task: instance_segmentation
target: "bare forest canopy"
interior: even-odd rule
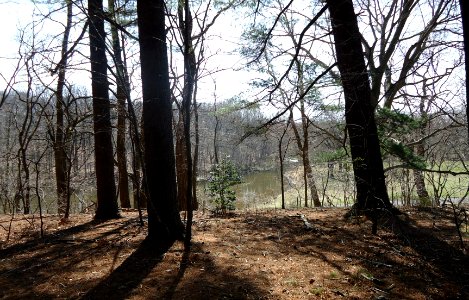
[[[0,282],[2,299],[47,298],[100,299],[104,297],[159,299],[291,299],[330,298],[417,299],[430,298],[469,299],[467,264],[469,173],[468,38],[467,0],[86,0],[1,1],[6,12],[19,7],[33,12],[18,11],[17,34],[0,53]]]
[[[350,208],[348,215],[366,215],[372,222],[372,232],[377,233],[379,220],[385,216],[396,221],[400,206],[452,206],[461,240],[459,216],[464,212],[468,193],[469,166],[465,55],[464,9],[457,0],[326,0],[322,1],[240,0],[155,1],[145,0],[59,0],[30,2],[35,11],[30,21],[21,20],[13,54],[1,59],[0,138],[0,209],[3,214],[57,214],[66,220],[71,213],[93,212],[97,221],[117,218],[121,209],[137,208],[143,225],[142,208],[148,211],[148,236],[153,241],[169,241],[186,238],[186,247],[190,247],[192,211],[199,210],[225,214],[232,209],[344,206]],[[15,6],[14,2],[4,1],[0,6]],[[188,212],[183,223],[180,211]]]

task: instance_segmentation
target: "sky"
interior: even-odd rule
[[[253,100],[255,96],[249,84],[258,74],[244,70],[238,71],[233,70],[242,68],[243,62],[241,58],[237,53],[238,44],[243,27],[248,25],[249,20],[243,14],[229,13],[219,19],[209,32],[208,47],[212,54],[216,54],[208,60],[207,70],[224,70],[203,78],[199,81],[198,102],[212,102],[215,98],[214,93],[216,92],[217,101],[222,101],[243,93],[248,100]],[[0,27],[0,38],[2,42],[0,49],[0,92],[7,86],[5,81],[10,79],[17,61],[18,43],[18,30],[23,28],[33,20],[35,11],[41,10],[47,12],[46,6],[34,5],[32,0],[0,0],[0,24],[4,26]],[[40,32],[37,37],[44,37],[47,33],[56,34],[60,39],[61,27],[59,23],[64,21],[65,15],[56,14],[57,23],[50,22],[41,27],[35,29]],[[68,71],[68,81],[80,86],[90,89],[90,75],[88,71],[74,72]],[[47,83],[53,82],[54,78],[50,76],[47,68],[52,66],[58,62],[60,58],[57,51],[47,58],[51,61],[46,61],[41,78]],[[135,70],[135,88],[132,94],[132,99],[139,99],[141,93],[138,81],[139,71]],[[82,54],[81,59],[84,67],[89,68],[89,64],[86,57],[88,50],[86,45],[81,48]],[[82,28],[75,28],[75,38],[80,32]],[[320,52],[324,52],[323,48],[314,46]],[[135,61],[138,61],[138,55],[135,55]],[[278,71],[284,71],[283,65]],[[81,55],[75,55],[76,60]],[[300,0],[298,5],[302,5]],[[48,45],[45,45],[46,50]]]
[[[0,0],[0,20],[2,25],[0,31],[0,40],[2,41],[2,45],[0,48],[0,74],[9,79],[14,69],[16,62],[15,58],[17,55],[18,46],[17,42],[18,28],[20,28],[28,22],[26,21],[31,19],[33,6],[26,0],[6,1]],[[0,82],[0,90],[5,89],[5,83],[2,79]]]
[[[242,68],[242,63],[238,54],[232,53],[237,47],[235,41],[239,39],[243,24],[238,20],[229,17],[217,20],[218,25],[212,28],[212,36],[208,42],[208,46],[216,55],[208,61],[207,69],[222,70],[200,80],[198,98],[202,101],[213,101],[216,82],[216,94],[219,101],[235,96],[249,88],[249,81],[255,76],[247,71],[238,71],[232,70]],[[32,0],[0,0],[0,20],[3,25],[0,31],[0,40],[2,40],[2,47],[0,47],[0,75],[0,91],[5,89],[7,81],[11,78],[18,60],[18,31],[28,25],[37,15],[38,11],[47,12],[46,5],[34,5]],[[89,91],[90,81],[90,73],[81,71],[68,74],[69,81],[78,83],[78,85],[85,86]],[[40,28],[35,29],[41,33],[37,37],[49,34],[56,34],[61,32],[61,25],[49,22]],[[44,68],[43,79],[47,82],[51,82],[55,79],[49,76]],[[140,97],[140,91],[133,91],[134,99]],[[56,14],[56,19],[65,20],[65,15]],[[56,62],[60,59],[55,56],[50,59]],[[75,35],[79,34],[79,29],[75,27]],[[86,55],[87,50],[84,46],[82,52]],[[89,69],[89,64],[85,63],[85,67]]]

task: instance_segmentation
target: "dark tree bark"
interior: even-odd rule
[[[357,194],[357,198],[355,206],[357,212],[363,212],[375,216],[376,209],[385,209],[389,211],[392,207],[387,192],[380,148],[374,114],[374,109],[371,103],[370,85],[361,44],[357,18],[354,12],[352,0],[326,0],[329,7],[338,65],[341,76],[345,99],[345,113],[347,130],[349,136]],[[376,232],[376,223],[374,221],[373,232]]]
[[[68,59],[67,54],[68,48],[69,36],[72,24],[73,8],[73,4],[71,0],[66,1],[67,7],[67,20],[62,41],[61,58],[58,67],[57,89],[55,94],[56,98],[56,125],[54,141],[54,151],[55,165],[56,185],[57,197],[58,213],[65,218],[68,218],[70,205],[69,206],[70,198],[69,185],[67,173],[67,158],[65,142],[64,121],[64,99],[63,92],[65,84],[65,78]]]
[[[114,177],[114,167],[112,137],[112,133],[110,117],[110,104],[108,90],[109,85],[107,75],[107,66],[104,24],[103,15],[103,5],[102,0],[88,0],[88,11],[90,23],[89,27],[90,45],[90,55],[92,79],[93,111],[95,151],[95,161],[97,188],[97,208],[95,218],[104,220],[118,217],[118,207],[116,199],[116,189]]]
[[[287,145],[283,151],[283,141],[288,129],[289,122],[286,122],[285,128],[284,129],[278,141],[278,151],[280,168],[280,172],[281,194],[281,201],[282,209],[286,209],[285,200],[285,195],[284,176],[284,161],[287,153],[290,140],[288,140]]]
[[[198,169],[199,149],[200,139],[199,126],[199,122],[198,107],[199,105],[196,100],[197,83],[195,83],[195,92],[193,100],[194,127],[195,141],[193,152],[193,163],[192,182],[192,186],[193,190],[192,195],[193,199],[192,204],[193,202],[193,210],[198,210],[199,206],[197,195],[197,179]]]
[[[182,6],[180,3],[178,11],[180,18],[180,25],[183,33],[184,51],[184,83],[182,109],[185,148],[186,176],[187,185],[185,190],[178,192],[186,194],[186,209],[187,213],[186,236],[184,243],[186,251],[190,250],[192,233],[193,206],[192,187],[193,182],[192,181],[193,170],[191,148],[190,131],[191,107],[197,68],[194,49],[192,42],[192,30],[193,22],[189,4],[189,0],[185,0]],[[184,18],[181,17],[184,11]]]
[[[215,124],[213,140],[214,156],[214,163],[217,164],[219,163],[219,156],[218,137],[218,133],[220,129],[221,126],[220,121],[217,114],[218,113],[217,110],[216,100],[215,98],[214,106],[214,110]]]
[[[182,94],[182,104],[180,110],[180,114],[177,127],[176,164],[178,187],[178,201],[180,210],[189,211],[197,207],[197,203],[194,203],[194,198],[191,190],[193,185],[192,176],[194,171],[191,150],[190,133],[191,111],[191,105],[194,95],[194,91],[197,74],[197,66],[195,53],[192,38],[192,34],[193,20],[189,5],[189,1],[180,1],[178,7],[178,13],[179,27],[182,34],[183,42],[184,68],[184,84]]]
[[[188,186],[187,169],[187,161],[185,139],[186,139],[184,129],[184,119],[181,106],[179,112],[178,119],[175,126],[175,143],[176,141],[175,149],[177,184],[178,189],[178,193],[177,198],[179,211],[187,211],[187,194],[183,191],[186,191]]]
[[[113,51],[116,70],[116,79],[117,89],[116,93],[117,103],[117,129],[116,150],[118,173],[119,174],[118,181],[119,198],[121,207],[124,208],[130,208],[129,185],[128,178],[126,149],[125,145],[126,123],[126,112],[125,108],[126,104],[126,96],[128,92],[126,89],[126,76],[125,67],[122,58],[122,53],[118,31],[116,26],[112,24],[111,29]],[[114,21],[117,22],[117,18],[115,10],[115,0],[108,0],[108,4],[109,12]]]
[[[150,197],[148,205],[149,225],[148,238],[156,241],[182,239],[184,228],[180,218],[177,206],[175,163],[172,127],[172,109],[171,105],[165,25],[165,2],[161,0],[138,0],[137,6],[143,97],[143,123],[145,172],[144,176]]]
[[[469,2],[466,0],[459,0],[460,6],[462,22],[464,41],[465,62],[466,78],[466,116],[469,125],[469,105],[467,104],[469,97],[469,83],[468,79],[469,67],[469,61],[468,57],[469,47],[469,18],[468,14],[469,6]],[[468,124],[468,140],[469,138],[469,126]]]

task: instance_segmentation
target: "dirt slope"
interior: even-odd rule
[[[224,219],[196,213],[194,228],[194,244],[191,254],[184,254],[182,243],[176,242],[162,255],[142,242],[147,228],[138,226],[137,212],[123,212],[121,219],[100,223],[92,222],[92,215],[73,215],[69,223],[64,223],[54,216],[46,216],[44,220],[45,238],[39,239],[39,220],[37,216],[0,217],[0,299],[250,299],[469,299],[469,259],[459,249],[459,241],[451,219],[451,211],[440,209],[405,209],[409,225],[398,235],[382,228],[377,236],[370,235],[370,222],[363,219],[343,220],[344,209],[303,210],[240,212]]]

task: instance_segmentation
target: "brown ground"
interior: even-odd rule
[[[370,222],[363,220],[343,220],[344,209],[268,211],[235,214],[223,219],[200,214],[195,215],[193,251],[186,256],[181,242],[175,242],[165,254],[159,255],[143,242],[147,229],[139,226],[136,212],[122,212],[123,218],[101,223],[92,222],[92,215],[73,215],[69,223],[63,224],[55,215],[44,218],[45,239],[39,239],[39,218],[17,216],[11,221],[11,216],[0,216],[0,299],[79,299],[333,299],[469,299],[469,259],[461,251],[456,231],[451,219],[451,211],[439,209],[406,209],[410,226],[402,230],[400,236],[382,228],[376,236],[370,235]],[[304,215],[313,228],[308,231],[299,214]],[[11,222],[11,231],[8,242],[7,235]]]

